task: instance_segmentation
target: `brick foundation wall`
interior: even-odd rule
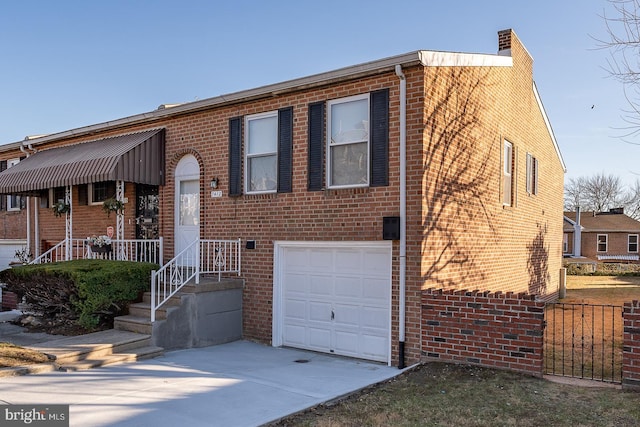
[[[462,291],[446,291],[427,289],[422,292],[422,360],[427,361],[438,361],[471,364],[488,367],[515,371],[539,377],[543,375],[543,353],[544,303],[527,294],[501,293],[489,293]]]
[[[633,301],[624,303],[623,313],[624,323],[623,352],[622,381],[624,389],[632,389],[640,391],[640,301]]]
[[[16,294],[2,289],[2,298],[1,311],[12,310],[17,308],[18,298]]]

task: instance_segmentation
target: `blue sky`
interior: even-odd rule
[[[622,87],[605,73],[607,53],[597,49],[595,38],[606,38],[605,22],[599,17],[608,6],[606,0],[467,1],[381,0],[270,1],[116,0],[98,2],[63,0],[20,0],[0,5],[0,118],[0,145],[20,141],[27,135],[53,133],[154,110],[161,104],[187,102],[278,82],[421,49],[495,54],[497,47],[497,30],[513,28],[534,58],[534,76],[568,169],[566,179],[602,173],[620,176],[628,185],[640,177],[640,147],[621,141],[625,102]]]

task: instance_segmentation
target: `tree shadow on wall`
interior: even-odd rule
[[[542,295],[546,294],[550,276],[548,269],[549,253],[548,246],[545,242],[545,238],[547,234],[547,225],[537,224],[538,231],[535,237],[531,243],[527,245],[527,250],[529,255],[527,263],[527,268],[529,276],[529,281],[528,290],[530,294],[537,295]]]
[[[485,267],[479,258],[495,242],[496,234],[489,205],[497,202],[489,197],[498,197],[489,189],[497,184],[491,178],[497,172],[499,165],[491,163],[492,149],[496,150],[495,137],[483,131],[483,112],[493,101],[487,95],[487,73],[477,68],[451,68],[446,71],[438,70],[426,84],[425,102],[427,113],[424,124],[423,179],[423,237],[422,244],[423,266],[423,277],[433,285],[444,287],[455,287],[483,280],[486,276]]]

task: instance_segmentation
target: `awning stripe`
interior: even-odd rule
[[[39,151],[26,158],[14,166],[0,173],[0,194],[32,194],[44,189],[62,186],[86,184],[96,182],[119,180],[150,185],[164,185],[165,149],[164,128],[150,130]]]

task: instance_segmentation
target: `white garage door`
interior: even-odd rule
[[[309,243],[286,243],[276,243],[276,267],[274,295],[274,344],[390,363],[391,246],[389,242]]]
[[[0,270],[3,270],[9,267],[9,262],[13,261],[17,261],[15,255],[16,251],[25,248],[26,244],[26,240],[16,239],[0,239]]]

